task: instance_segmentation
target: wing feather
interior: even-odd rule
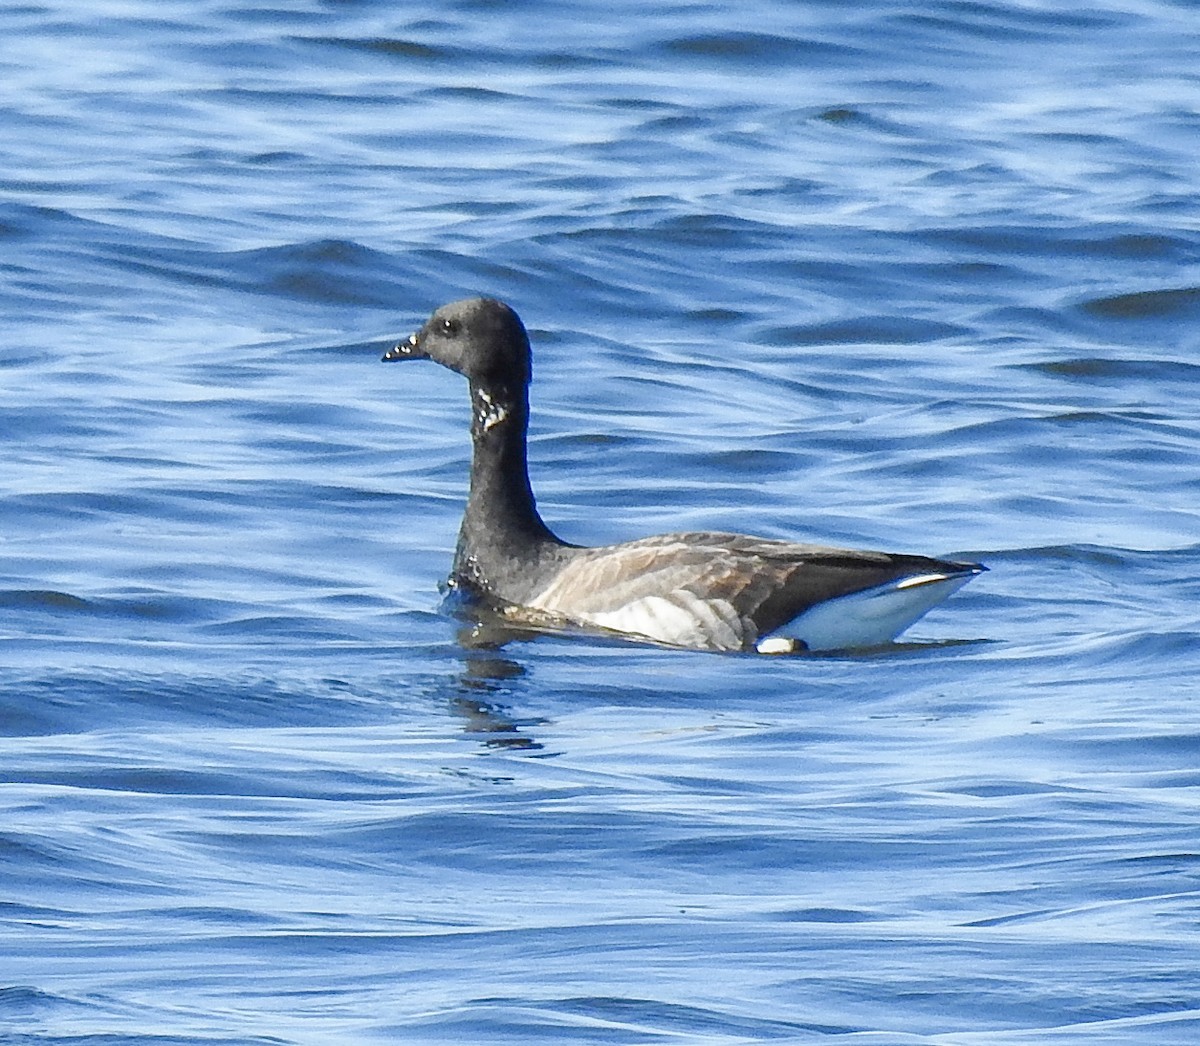
[[[618,545],[576,549],[545,586],[524,601],[533,609],[572,620],[679,645],[724,649],[752,649],[758,638],[770,634],[815,605],[909,576],[931,575],[938,563],[928,559],[797,543],[725,533],[694,532],[660,535]]]

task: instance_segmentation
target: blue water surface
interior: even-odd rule
[[[47,1],[0,8],[0,926],[0,1040],[7,1044],[649,1043],[987,1046],[1200,1042],[1200,185],[1200,27],[1193,4],[1165,0],[893,2],[411,2]],[[505,297],[527,320],[535,345],[531,469],[543,514],[567,540],[594,544],[690,526],[984,560],[992,568],[886,651],[820,658],[731,657],[558,637],[472,650],[439,602],[462,508],[469,454],[465,388],[436,366],[381,366],[378,355],[441,303],[473,292]]]

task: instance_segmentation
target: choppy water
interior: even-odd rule
[[[1194,1043],[1200,1036],[1200,719],[1196,710],[1200,580],[1200,206],[1200,32],[1192,4],[1114,0],[1091,10],[1060,3],[504,4],[58,2],[0,9],[0,454],[0,1035],[6,1043],[654,1042],[932,1044]],[[487,657],[461,648],[437,601],[461,511],[468,455],[464,388],[438,367],[381,367],[378,353],[443,301],[481,291],[511,300],[535,334],[533,477],[545,515],[567,539],[598,543],[686,525],[981,558],[992,568],[883,656],[769,660],[546,639]]]

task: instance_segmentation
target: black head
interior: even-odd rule
[[[384,354],[382,360],[430,359],[465,376],[474,384],[482,386],[526,386],[530,379],[530,347],[526,330],[514,310],[496,299],[474,298],[454,302],[438,308],[420,330]]]

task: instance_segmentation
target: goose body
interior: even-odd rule
[[[420,330],[385,354],[383,360],[431,359],[467,377],[471,389],[473,454],[469,495],[450,576],[450,585],[519,626],[594,628],[633,639],[693,649],[779,653],[867,647],[887,642],[984,569],[980,564],[901,554],[832,548],[721,532],[679,532],[597,547],[575,546],[556,537],[538,515],[527,472],[528,387],[531,373],[529,341],[524,327],[513,309],[494,299],[474,298],[441,306]]]

